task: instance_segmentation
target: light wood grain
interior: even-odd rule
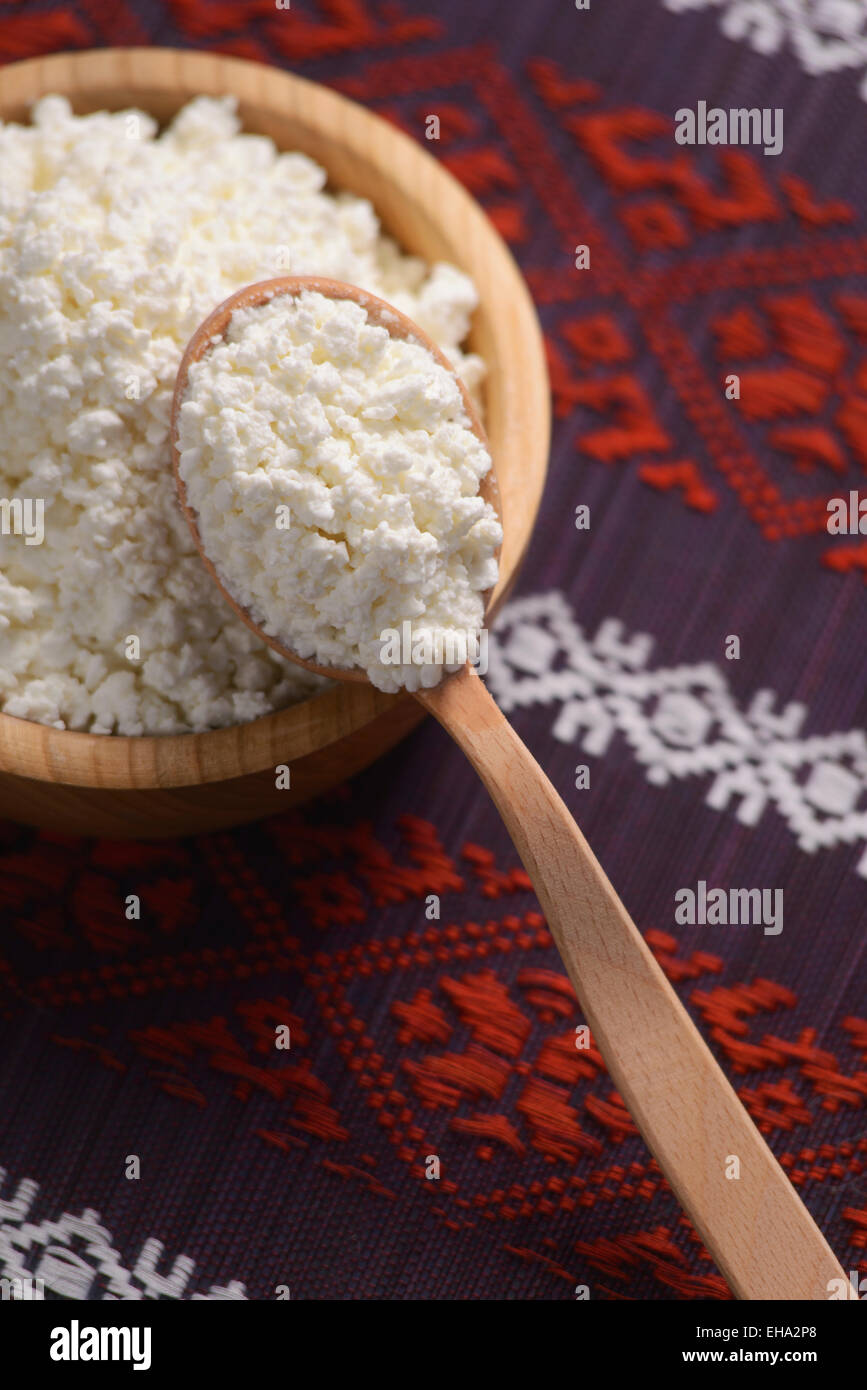
[[[544,485],[549,443],[550,396],[542,340],[533,304],[510,253],[474,200],[419,144],[363,108],[322,87],[264,66],[211,54],[165,49],[108,49],[90,53],[56,55],[0,68],[0,119],[27,121],[32,102],[50,91],[67,94],[77,112],[138,106],[165,122],[193,95],[235,95],[245,129],[271,136],[280,148],[303,150],[325,167],[333,184],[370,198],[385,227],[408,249],[430,261],[448,259],[470,273],[481,294],[469,345],[488,362],[484,418],[498,474],[506,535],[495,604],[511,586],[530,536]],[[274,809],[273,768],[279,762],[322,759],[323,774],[276,795],[282,808],[330,785],[371,762],[423,716],[409,697],[390,697],[359,685],[337,689],[242,727],[199,735],[137,739],[68,733],[0,715],[0,811],[22,821],[83,833],[106,833],[107,826],[124,835],[183,834],[210,827],[218,804],[221,825],[256,817],[257,809],[239,790],[248,778],[263,794],[262,812]],[[366,748],[341,759],[341,742],[367,730]]]
[[[562,799],[498,709],[479,678],[467,668],[417,697],[461,746],[490,793],[530,877],[596,1043],[624,1101],[673,1188],[735,1294],[743,1299],[822,1300],[829,1298],[828,1281],[845,1277],[834,1255],[736,1095],[620,901]],[[740,1161],[740,1178],[725,1176],[732,1155]]]

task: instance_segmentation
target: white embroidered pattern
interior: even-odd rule
[[[607,754],[616,735],[622,735],[651,785],[662,786],[673,780],[695,777],[709,779],[704,802],[719,812],[733,811],[739,823],[754,827],[770,806],[783,817],[801,849],[808,852],[848,844],[867,844],[867,735],[861,730],[808,737],[799,736],[807,711],[803,704],[791,703],[776,712],[777,695],[765,688],[756,692],[745,709],[740,708],[721,669],[710,662],[648,670],[654,639],[646,634],[625,635],[619,620],[605,620],[592,639],[585,637],[563,595],[555,592],[514,601],[506,607],[490,646],[488,682],[504,713],[531,705],[557,705],[552,734],[563,743],[575,743],[592,757]],[[857,872],[867,878],[867,848],[857,864]]]
[[[726,37],[736,41],[746,41],[759,53],[772,55],[788,44],[807,74],[818,75],[850,69],[867,69],[867,0],[662,0],[666,8],[677,13],[715,7],[721,10],[720,26]],[[860,84],[860,94],[867,100],[867,74]]]
[[[186,1255],[178,1255],[168,1273],[158,1273],[158,1265],[163,1255],[163,1243],[153,1238],[146,1240],[131,1270],[127,1268],[112,1243],[112,1233],[100,1224],[99,1212],[87,1208],[79,1217],[65,1212],[56,1220],[45,1219],[37,1223],[28,1219],[40,1187],[33,1179],[22,1179],[10,1201],[0,1198],[0,1298],[43,1297],[42,1288],[69,1299],[94,1301],[166,1299],[219,1300],[246,1300],[245,1285],[233,1280],[227,1286],[212,1285],[206,1290],[187,1292],[194,1275],[195,1262]],[[6,1170],[0,1167],[0,1194],[6,1182]]]

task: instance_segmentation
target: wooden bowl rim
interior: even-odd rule
[[[492,618],[515,579],[537,515],[546,475],[550,432],[550,390],[541,328],[526,283],[510,251],[477,202],[442,164],[415,141],[368,108],[325,86],[275,67],[225,55],[162,47],[128,47],[55,54],[0,66],[0,120],[23,119],[7,111],[27,108],[46,93],[66,95],[75,108],[74,88],[96,90],[98,104],[87,109],[147,108],[136,92],[162,92],[179,107],[196,95],[235,95],[240,104],[251,101],[244,79],[255,87],[264,72],[286,106],[277,109],[271,97],[260,101],[332,145],[342,142],[358,160],[376,168],[381,178],[391,178],[387,160],[373,157],[363,131],[373,122],[383,142],[421,164],[429,181],[440,186],[477,233],[485,250],[455,255],[455,263],[471,274],[474,261],[500,262],[504,293],[533,353],[536,394],[534,433],[542,464],[532,503],[523,508],[524,536],[508,572],[502,572],[488,614]],[[386,695],[366,685],[345,683],[249,722],[200,733],[130,736],[61,730],[0,712],[0,771],[37,781],[84,787],[147,790],[218,782],[262,771],[327,748],[411,695]],[[104,93],[122,84],[116,66],[119,60],[129,66],[122,79],[130,94],[115,106]],[[480,304],[495,325],[493,297],[480,295]],[[238,76],[237,83],[217,82],[217,75],[228,69]],[[438,199],[426,215],[446,232],[448,226],[438,221]],[[388,226],[375,199],[371,198],[378,217]],[[307,108],[311,99],[319,106],[316,116]],[[421,208],[408,187],[404,196]]]

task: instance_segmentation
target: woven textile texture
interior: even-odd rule
[[[535,3],[295,0],[286,12],[267,0],[69,0],[68,4],[0,2],[0,61],[105,45],[184,45],[266,61],[334,86],[424,140],[426,116],[440,115],[440,140],[427,146],[478,198],[520,261],[540,310],[550,355],[556,425],[550,476],[532,548],[496,640],[489,681],[497,698],[574,811],[635,920],[845,1266],[867,1275],[867,1013],[863,925],[867,882],[867,740],[865,733],[867,538],[828,535],[826,501],[862,485],[867,459],[867,245],[862,24],[788,28],[790,4],[688,4],[673,0],[539,0]],[[166,843],[81,842],[5,823],[0,830],[0,1273],[41,1276],[49,1296],[273,1298],[282,1285],[297,1299],[571,1299],[581,1284],[597,1299],[726,1299],[728,1290],[647,1152],[595,1051],[574,1047],[580,1015],[527,880],[490,804],[461,755],[430,721],[353,784],[303,810],[237,831]],[[702,101],[725,108],[768,104],[785,110],[784,150],[675,143],[674,112]],[[698,884],[784,889],[784,930],[675,924],[675,893]],[[141,896],[141,920],[127,921],[120,906],[131,892]],[[290,1025],[291,1050],[273,1048],[278,1023]],[[572,524],[579,505],[590,506],[590,531]],[[440,1180],[425,1178],[427,1155],[440,1157]],[[131,1154],[142,1159],[139,1181],[124,1177]],[[576,269],[578,246],[590,247],[590,269]]]

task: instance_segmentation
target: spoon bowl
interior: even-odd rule
[[[178,435],[180,409],[189,384],[189,370],[226,334],[233,315],[239,310],[260,307],[281,295],[297,296],[305,292],[314,292],[335,300],[351,300],[365,309],[370,322],[387,330],[393,337],[418,343],[456,379],[471,429],[487,450],[488,441],[477,411],[466,387],[443,352],[417,324],[384,300],[355,286],[326,277],[298,276],[274,278],[244,287],[222,302],[199,326],[187,346],[179,366],[172,403],[170,432],[173,470],[179,502],[202,560],[224,598],[238,616],[259,638],[282,656],[312,672],[340,681],[368,682],[368,675],[360,668],[326,666],[304,659],[261,628],[225,585],[204,547],[195,510],[189,503],[184,482],[179,472],[180,454]],[[503,520],[500,496],[493,462],[480,487],[480,494],[493,508],[501,525]],[[487,615],[493,592],[491,588],[483,596]],[[501,549],[496,552],[499,563]]]

